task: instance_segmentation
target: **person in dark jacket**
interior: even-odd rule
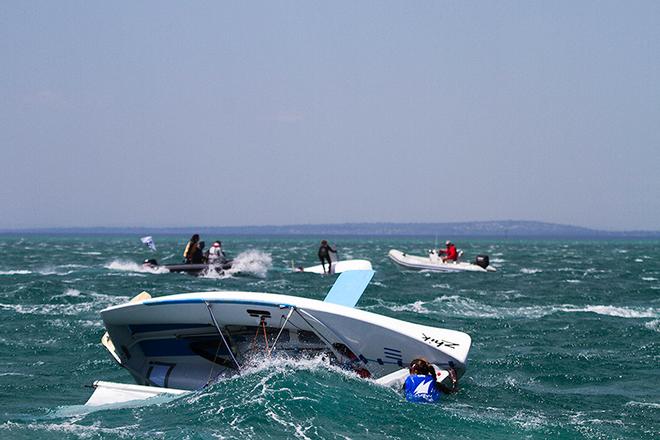
[[[330,257],[331,252],[336,254],[336,249],[334,249],[328,244],[327,240],[322,240],[318,252],[318,256],[321,261],[323,267],[324,273],[331,273],[332,269],[332,261]],[[328,269],[326,272],[325,265],[326,261],[328,265]]]
[[[197,245],[192,256],[192,264],[202,264],[204,263],[206,259],[204,253],[205,242],[204,241],[200,241]]]

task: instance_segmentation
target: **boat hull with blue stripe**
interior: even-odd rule
[[[352,271],[341,274],[325,301],[279,294],[225,291],[190,293],[152,298],[145,292],[131,302],[104,309],[101,314],[107,332],[102,341],[115,360],[129,371],[138,385],[179,390],[197,390],[222,377],[233,376],[252,361],[267,356],[311,356],[322,355],[331,362],[351,370],[364,377],[381,378],[406,367],[412,359],[423,358],[441,367],[453,365],[460,374],[464,371],[471,342],[470,336],[462,332],[412,323],[354,308],[374,271]]]

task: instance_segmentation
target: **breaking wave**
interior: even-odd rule
[[[519,270],[521,271],[519,272],[526,274],[534,274],[542,272],[542,270],[541,269],[527,268],[523,268]]]
[[[641,407],[645,407],[657,409],[660,409],[660,403],[648,402],[644,402],[630,401],[625,404],[625,406]]]
[[[456,316],[483,318],[524,318],[535,319],[557,313],[592,313],[600,315],[624,318],[660,318],[660,309],[652,308],[639,308],[619,307],[608,305],[593,305],[579,306],[571,304],[540,306],[508,307],[497,307],[483,304],[468,298],[454,295],[450,296],[442,296],[428,302],[420,301],[402,305],[393,305],[380,301],[378,306],[366,307],[372,309],[382,307],[394,312],[413,312],[423,314],[438,314],[443,315],[452,314]]]
[[[656,319],[645,323],[645,327],[650,330],[653,330],[657,332],[660,332],[660,320]]]
[[[83,293],[75,289],[67,289],[63,294],[55,296],[54,298],[68,297],[89,299],[85,302],[46,304],[12,304],[0,303],[0,310],[11,311],[18,314],[33,315],[72,316],[78,316],[84,313],[96,311],[109,306],[123,303],[129,300],[130,297],[101,294],[95,292]]]
[[[76,289],[69,288],[65,290],[63,294],[53,296],[53,298],[73,297],[78,297],[81,295],[81,291]]]
[[[30,274],[33,272],[29,270],[9,270],[7,271],[0,271],[0,275],[19,275]]]

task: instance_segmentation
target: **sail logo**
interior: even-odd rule
[[[459,345],[459,344],[444,340],[439,340],[426,335],[426,334],[422,333],[422,338],[424,341],[437,346],[438,347],[445,346],[452,349]]]

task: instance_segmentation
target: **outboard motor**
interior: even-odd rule
[[[489,266],[489,256],[487,255],[477,255],[475,261],[474,265],[475,264],[485,269]]]

